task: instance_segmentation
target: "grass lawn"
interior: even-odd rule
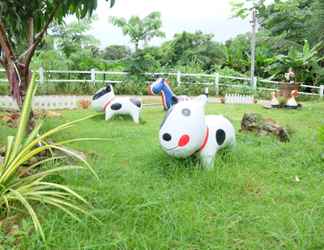
[[[85,217],[79,223],[63,213],[52,208],[38,208],[48,242],[42,243],[34,234],[23,236],[18,249],[194,249],[324,249],[324,161],[319,158],[324,148],[318,141],[317,129],[324,123],[324,102],[321,103],[306,103],[302,110],[266,110],[256,105],[228,105],[212,104],[208,105],[207,112],[211,114],[224,114],[232,120],[237,132],[237,144],[233,151],[222,152],[217,155],[213,171],[200,170],[197,160],[177,160],[169,157],[159,148],[158,131],[164,112],[159,108],[146,108],[142,115],[142,124],[136,125],[129,119],[120,117],[108,122],[99,117],[84,122],[60,137],[101,137],[110,138],[108,142],[89,142],[74,146],[90,155],[90,161],[100,177],[99,182],[87,172],[67,172],[60,181],[71,185],[88,199],[94,207],[91,212],[101,220],[102,225],[90,218]],[[282,144],[272,136],[263,137],[239,132],[240,121],[244,113],[250,111],[262,113],[266,117],[270,117],[288,127],[291,134],[291,142]],[[91,111],[65,111],[63,118],[53,118],[45,122],[45,127],[51,128],[63,122],[86,116]],[[13,132],[2,125],[0,127],[0,143],[4,143],[4,135]]]

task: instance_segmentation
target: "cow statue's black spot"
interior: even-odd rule
[[[111,106],[111,110],[116,110],[114,111],[119,110],[120,110],[122,106],[120,103],[113,103]]]
[[[216,141],[218,145],[222,145],[224,142],[226,138],[226,134],[224,130],[222,129],[218,129],[216,132]]]
[[[136,106],[140,108],[142,104],[140,99],[132,97],[131,99],[130,97],[130,101]]]

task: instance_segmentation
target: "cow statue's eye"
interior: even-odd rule
[[[190,109],[186,108],[182,109],[182,114],[185,116],[190,116],[191,112]]]

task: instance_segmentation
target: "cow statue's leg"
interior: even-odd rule
[[[202,150],[200,153],[200,160],[203,167],[208,170],[211,169],[213,169],[214,165],[214,161],[216,153],[217,152],[215,148],[214,150],[206,151],[208,150]]]
[[[114,114],[114,110],[113,112],[108,106],[105,111],[105,120],[107,120],[111,119]]]
[[[139,123],[139,117],[140,115],[138,110],[133,110],[130,114],[132,118],[135,123]]]
[[[235,130],[232,124],[227,119],[220,115],[210,115],[206,117],[206,122],[208,126],[209,132],[208,139],[206,145],[202,148],[200,152],[199,152],[202,165],[207,169],[212,169],[214,166],[214,162],[215,156],[219,149],[226,147],[232,147],[235,143]]]
[[[199,155],[202,166],[207,169],[212,169],[214,166],[214,162],[215,156],[217,152],[219,147],[217,146],[213,140],[214,139],[212,134],[210,133],[213,133],[213,129],[209,129],[209,133],[208,136],[207,141],[203,148],[199,151]]]

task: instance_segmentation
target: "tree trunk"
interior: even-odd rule
[[[26,92],[29,85],[29,83],[31,79],[31,72],[28,67],[27,68],[24,64],[18,63],[15,64],[12,60],[8,65],[6,69],[6,73],[9,81],[10,91],[11,96],[14,98],[17,103],[19,110],[22,110],[22,106],[24,102]],[[35,126],[34,114],[31,111],[28,127],[28,132],[32,131]]]
[[[10,61],[7,66],[6,71],[9,82],[10,88],[10,92],[13,97],[16,101],[18,105],[19,109],[21,109],[25,96],[28,85],[31,78],[31,73],[28,67],[27,67],[23,64],[19,63],[15,63],[12,61]]]

